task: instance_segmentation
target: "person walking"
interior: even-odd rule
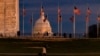
[[[46,53],[46,47],[42,47],[42,56],[46,56],[47,51]]]

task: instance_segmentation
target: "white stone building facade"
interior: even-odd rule
[[[18,31],[19,31],[19,0],[0,0],[0,35],[7,36],[7,37],[12,36],[16,36]]]

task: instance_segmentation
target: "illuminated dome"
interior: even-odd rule
[[[41,9],[41,14],[40,12],[41,16],[40,17],[36,22],[33,29],[33,34],[42,35],[46,34],[47,32],[50,37],[52,33],[52,30],[49,22],[47,18],[47,16],[45,16],[43,9],[42,7]]]

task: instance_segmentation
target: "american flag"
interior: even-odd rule
[[[87,9],[87,15],[90,15],[91,13],[91,11],[89,7]]]
[[[73,24],[74,20],[74,16],[71,16],[70,19],[70,20]]]
[[[100,21],[100,16],[99,14],[97,20]]]
[[[26,10],[27,9],[23,8],[23,16],[27,15],[26,14]]]
[[[74,10],[73,10],[75,14],[80,15],[80,10],[75,6],[74,5]]]

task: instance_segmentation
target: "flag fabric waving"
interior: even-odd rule
[[[80,10],[75,6],[74,5],[74,10],[73,10],[75,14],[80,15]]]
[[[58,9],[58,15],[62,14],[61,13],[61,11],[59,7]]]
[[[99,14],[97,20],[100,21],[100,17]]]
[[[74,20],[74,16],[71,16],[70,19],[70,20],[73,24]]]
[[[87,15],[90,15],[91,13],[91,11],[89,7],[87,9]]]
[[[26,10],[27,9],[23,8],[23,16],[27,15],[26,14]]]

